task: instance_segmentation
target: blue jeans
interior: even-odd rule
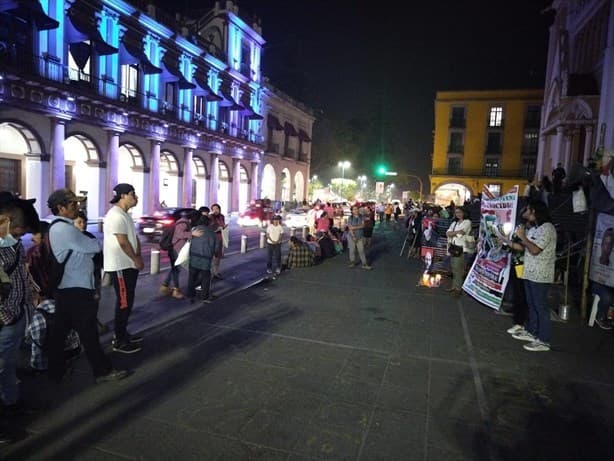
[[[171,277],[174,283],[174,288],[179,288],[179,273],[182,266],[175,266],[175,262],[178,256],[177,252],[173,249],[168,251],[171,267],[164,281],[164,285],[170,286]]]
[[[597,319],[603,320],[606,318],[608,311],[610,305],[614,304],[614,288],[603,285],[593,281],[591,289],[592,293],[598,295],[600,298],[598,305]]]
[[[524,280],[526,298],[529,310],[528,332],[543,342],[548,343],[550,342],[551,329],[550,310],[548,306],[547,299],[549,284],[533,282],[528,280]]]
[[[278,271],[282,270],[281,269],[281,243],[277,244],[273,244],[267,243],[267,269],[272,271],[274,261],[276,269]]]
[[[26,318],[24,313],[19,321],[12,325],[3,325],[0,329],[0,386],[2,403],[5,405],[12,405],[18,402],[19,398],[19,391],[17,383],[16,371],[19,348],[24,336]]]

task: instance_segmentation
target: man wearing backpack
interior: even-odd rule
[[[141,254],[140,242],[137,237],[134,223],[128,211],[138,204],[138,198],[132,185],[125,183],[120,183],[113,188],[114,196],[110,202],[113,206],[109,210],[104,219],[104,230],[103,255],[104,271],[110,273],[113,286],[116,294],[113,351],[125,354],[140,352],[143,339],[141,336],[129,334],[127,330],[128,321],[133,307],[137,280],[139,271],[143,269],[144,265]]]
[[[97,383],[125,379],[130,373],[126,370],[115,370],[100,345],[97,324],[97,313],[98,303],[95,298],[94,269],[93,257],[101,250],[98,241],[87,237],[74,226],[73,221],[78,215],[80,198],[68,189],[60,189],[53,192],[48,199],[48,207],[57,218],[50,224],[49,235],[50,254],[60,263],[64,263],[64,269],[56,289],[50,288],[56,302],[54,327],[50,329],[48,341],[48,356],[49,376],[52,380],[60,381],[65,374],[65,361],[64,348],[66,335],[71,328],[76,329]]]
[[[177,299],[183,299],[184,297],[179,288],[179,276],[180,266],[176,266],[175,262],[182,247],[188,242],[192,235],[191,226],[191,216],[187,213],[182,215],[169,230],[169,234],[163,235],[160,241],[160,248],[168,252],[171,267],[159,291],[164,294],[170,294]],[[169,287],[172,278],[174,285],[172,289]]]

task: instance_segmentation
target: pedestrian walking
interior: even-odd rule
[[[362,265],[362,269],[371,270],[372,268],[367,261],[364,248],[364,239],[363,235],[364,225],[364,217],[359,212],[359,208],[357,205],[353,205],[351,209],[351,214],[348,220],[347,228],[348,227],[347,239],[349,250],[350,267],[353,267],[357,265],[355,254],[357,250]]]
[[[223,232],[227,232],[227,225],[225,222],[225,217],[221,212],[221,207],[218,203],[211,205],[211,211],[209,215],[210,220],[210,224],[213,228],[220,243],[213,258],[212,265],[212,275],[214,278],[221,279],[223,278],[220,272],[221,259],[223,258],[224,252]]]

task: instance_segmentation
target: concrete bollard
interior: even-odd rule
[[[158,274],[160,271],[160,250],[152,249],[150,255],[150,274]]]
[[[241,238],[241,253],[246,253],[247,251],[247,235],[242,235]]]
[[[307,239],[308,231],[309,230],[308,226],[303,226],[302,231],[302,239],[305,240]]]
[[[98,232],[101,233],[103,232],[103,218],[99,218],[98,221]]]
[[[265,247],[266,243],[266,232],[262,232],[261,230],[260,235],[260,242],[259,246],[261,249]]]

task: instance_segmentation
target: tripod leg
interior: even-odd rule
[[[411,257],[415,249],[415,245],[418,234],[419,233],[415,233],[410,247],[408,251],[407,258],[408,259]]]

